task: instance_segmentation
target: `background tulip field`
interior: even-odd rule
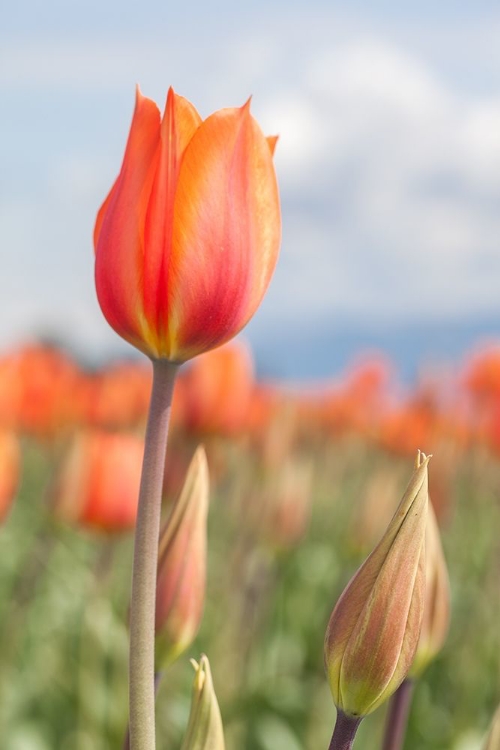
[[[211,482],[209,524],[207,597],[203,622],[195,644],[168,670],[157,697],[158,744],[166,748],[179,748],[188,718],[192,675],[189,658],[208,653],[224,723],[227,748],[254,750],[316,750],[328,746],[335,714],[323,666],[323,640],[328,617],[345,584],[380,537],[408,481],[417,448],[434,455],[429,466],[430,494],[439,520],[451,582],[451,627],[444,649],[416,686],[407,739],[407,748],[479,750],[500,695],[500,347],[475,351],[452,374],[423,369],[417,383],[403,388],[390,362],[380,355],[362,358],[336,380],[302,388],[256,379],[250,349],[239,341],[203,356],[181,370],[176,388],[164,490],[165,514],[179,492],[192,454],[201,442],[207,451]],[[0,358],[0,739],[1,750],[102,750],[122,747],[127,721],[128,609],[137,490],[151,377],[148,365],[134,361],[113,362],[92,371],[55,346],[30,344],[5,351]],[[385,707],[362,722],[356,747],[367,750],[380,744]]]

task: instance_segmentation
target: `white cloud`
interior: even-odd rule
[[[0,315],[0,341],[10,327],[20,330],[45,317],[51,326],[61,319],[89,345],[107,346],[92,288],[90,237],[94,214],[119,166],[126,128],[122,122],[120,139],[113,135],[116,99],[108,103],[102,92],[124,92],[140,79],[146,92],[163,91],[166,76],[178,71],[181,81],[176,87],[203,107],[237,103],[253,90],[255,97],[252,106],[265,131],[281,133],[276,160],[283,194],[284,243],[281,261],[262,314],[278,326],[347,316],[372,322],[500,313],[500,212],[500,95],[464,87],[419,48],[367,29],[329,32],[330,17],[314,37],[311,18],[294,16],[292,28],[271,18],[265,31],[249,27],[236,36],[221,37],[217,53],[207,58],[213,39],[184,51],[183,43],[151,39],[12,40],[3,46],[0,68],[0,92],[20,97],[24,90],[43,97],[48,89],[60,93],[61,106],[74,96],[88,103],[89,123],[97,110],[110,130],[103,134],[97,151],[96,132],[72,145],[71,133],[65,133],[64,150],[52,142],[35,193],[0,199],[1,243],[9,249],[11,281],[3,283],[0,304],[10,315]],[[444,40],[448,57],[459,59],[467,30]],[[29,167],[31,146],[41,158],[41,142],[18,146]],[[485,35],[493,59],[495,35]],[[482,50],[483,69],[488,55]]]

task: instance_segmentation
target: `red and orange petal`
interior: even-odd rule
[[[122,167],[116,182],[105,202],[103,211],[99,212],[95,230],[96,250],[95,278],[98,298],[105,317],[117,333],[139,348],[144,348],[144,340],[148,338],[147,326],[144,314],[143,283],[144,230],[149,199],[158,162],[160,133],[160,114],[156,104],[137,91],[136,105]]]
[[[161,124],[159,150],[155,176],[148,205],[144,230],[143,284],[144,314],[157,350],[161,346],[160,342],[168,333],[169,309],[169,279],[171,271],[170,262],[172,243],[174,203],[182,157],[191,139],[201,123],[201,118],[196,110],[188,100],[175,94],[171,87],[168,93],[164,116]]]
[[[251,115],[248,104],[239,109],[224,109],[212,115],[199,127],[188,146],[181,166],[175,202],[170,293],[170,336],[166,350],[160,354],[174,360],[184,360],[229,340],[245,325],[255,312],[267,288],[276,262],[280,240],[280,212],[277,186],[270,147],[258,125]]]

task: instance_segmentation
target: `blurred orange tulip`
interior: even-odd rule
[[[474,397],[480,403],[489,402],[500,399],[500,347],[491,346],[482,350],[471,356],[470,360],[466,367],[464,382],[466,388]]]
[[[5,520],[10,508],[16,492],[19,480],[20,464],[20,450],[18,441],[14,434],[8,431],[1,430],[0,433],[0,523]]]
[[[51,438],[72,423],[74,405],[72,397],[77,390],[80,375],[77,366],[65,353],[55,347],[41,344],[25,346],[4,357],[0,364],[0,419],[3,424],[28,434],[43,438]]]
[[[250,114],[249,103],[238,109],[222,109],[203,121],[191,102],[169,90],[163,119],[156,104],[137,91],[136,105],[121,172],[98,214],[95,229],[97,295],[105,317],[118,334],[152,358],[181,362],[219,345],[233,337],[256,312],[268,285],[277,259],[281,230],[278,192],[272,158],[275,139],[266,139]]]
[[[152,381],[152,374],[150,369],[142,363],[120,362],[104,368],[95,373],[82,375],[80,385],[75,396],[77,403],[76,410],[82,423],[88,426],[100,427],[106,429],[124,429],[133,427],[146,422]]]
[[[254,384],[253,365],[251,353],[248,347],[241,342],[232,342],[224,346],[197,358],[183,375],[186,390],[184,409],[184,419],[187,428],[195,432],[234,435],[244,431],[247,426],[247,420]]]
[[[80,433],[75,436],[60,468],[53,487],[51,498],[56,515],[63,520],[86,527],[111,532],[125,531],[133,528],[136,518],[144,444],[143,440],[132,435],[94,431]]]

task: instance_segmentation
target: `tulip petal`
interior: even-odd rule
[[[160,126],[160,114],[156,104],[137,91],[136,104],[122,167],[116,182],[98,215],[95,232],[96,242],[96,258],[95,273],[97,294],[101,308],[110,325],[122,336],[140,349],[148,350],[147,343],[151,336],[144,318],[144,310],[142,298],[142,269],[144,249],[144,227],[147,208],[159,152]]]
[[[169,320],[165,319],[164,327],[169,329],[168,350],[161,354],[173,360],[183,360],[225,342],[239,331],[255,312],[267,287],[276,262],[280,239],[280,216],[278,194],[270,145],[250,113],[248,104],[240,109],[228,109],[217,112],[205,120],[195,133],[185,152],[180,171],[174,207],[174,220],[169,290]]]
[[[266,139],[268,143],[271,153],[274,157],[274,155],[279,138],[277,134],[272,136],[267,136]]]
[[[450,586],[446,562],[441,542],[440,533],[432,503],[429,503],[428,510],[426,532],[426,572],[425,577],[426,583],[424,611],[420,638],[416,654],[409,673],[409,677],[418,677],[441,650],[446,638],[449,626],[450,612]]]
[[[191,103],[183,97],[178,95],[170,87],[161,126],[160,141],[160,153],[146,216],[144,240],[145,252],[143,262],[143,289],[144,313],[157,339],[164,338],[164,329],[169,313],[167,296],[172,237],[174,199],[182,156],[188,144],[201,122],[201,117]]]
[[[118,177],[114,183],[106,198],[100,208],[98,212],[96,217],[96,221],[94,229],[93,238],[94,248],[96,248],[98,243],[103,221],[112,198],[114,195],[119,179]]]

